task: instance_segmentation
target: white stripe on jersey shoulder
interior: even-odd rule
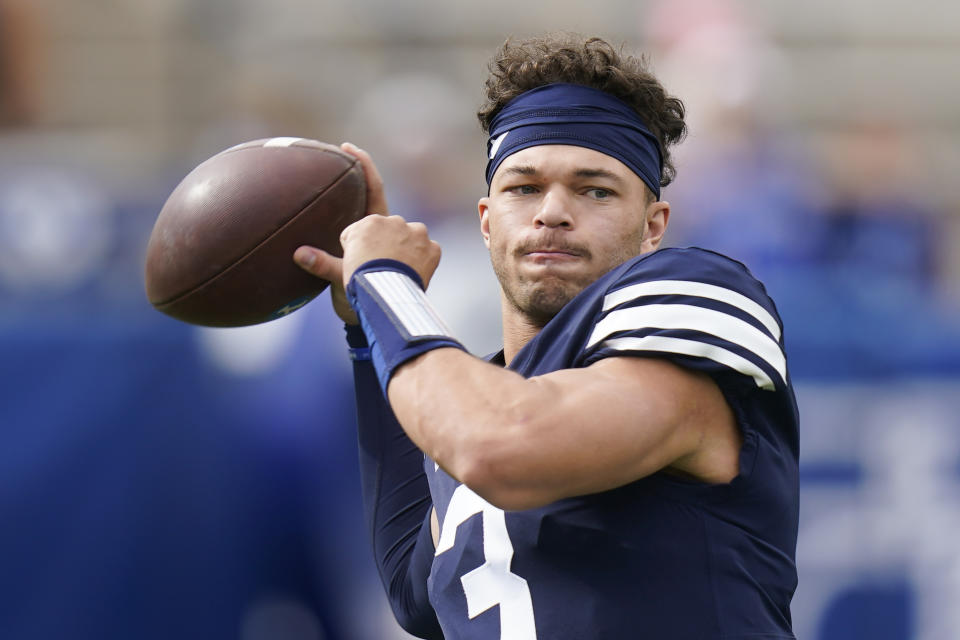
[[[596,325],[587,345],[588,349],[617,332],[652,328],[696,331],[711,335],[749,350],[774,368],[786,384],[786,358],[778,343],[765,333],[749,323],[726,313],[692,305],[676,304],[652,304],[635,307],[628,307],[614,310]]]
[[[664,336],[652,336],[614,338],[603,342],[603,346],[618,351],[651,351],[664,352],[706,358],[722,364],[735,370],[742,374],[752,377],[759,388],[771,391],[775,389],[774,382],[762,369],[752,362],[724,348],[704,342]]]
[[[422,289],[406,274],[396,271],[371,271],[359,275],[373,288],[394,314],[410,338],[429,336],[440,336],[453,337],[452,332],[432,306]]]
[[[725,287],[694,281],[672,280],[658,280],[631,285],[607,294],[604,298],[603,311],[607,311],[615,307],[640,297],[658,295],[681,295],[706,298],[722,302],[740,309],[755,318],[766,327],[775,340],[779,340],[782,334],[779,325],[773,316],[758,303],[746,296]]]

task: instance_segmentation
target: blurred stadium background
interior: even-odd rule
[[[483,139],[474,120],[487,58],[504,37],[557,29],[596,34],[647,52],[666,86],[688,102],[691,135],[678,152],[678,179],[664,195],[674,205],[669,244],[708,246],[742,259],[764,280],[780,307],[802,412],[802,511],[798,557],[800,584],[793,607],[797,636],[805,640],[948,640],[960,630],[960,248],[960,4],[928,1],[612,0],[599,3],[552,1],[239,0],[0,0],[0,638],[375,640],[406,637],[394,630],[367,550],[356,471],[351,380],[339,325],[323,298],[282,321],[247,329],[212,331],[177,324],[149,308],[141,288],[146,238],[165,197],[193,165],[244,139],[285,135],[354,142],[372,152],[386,178],[393,211],[428,223],[446,252],[430,294],[474,352],[485,353],[499,346],[497,294],[476,226],[475,200],[482,193]]]

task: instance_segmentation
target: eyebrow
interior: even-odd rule
[[[538,172],[536,168],[531,165],[511,165],[503,170],[504,175],[536,175]]]
[[[618,185],[622,185],[624,181],[620,176],[606,169],[594,168],[580,168],[573,171],[572,176],[579,178],[602,178],[610,180]],[[504,175],[515,175],[532,176],[539,175],[539,171],[534,165],[513,165],[503,169]]]
[[[602,178],[610,180],[615,183],[622,185],[624,180],[618,175],[610,171],[603,169],[596,169],[582,168],[574,171],[574,176],[581,178]]]

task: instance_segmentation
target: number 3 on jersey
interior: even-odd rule
[[[536,632],[530,591],[526,580],[510,571],[510,567],[514,550],[506,527],[504,511],[492,506],[464,485],[459,485],[455,491],[447,508],[435,554],[440,555],[454,546],[459,525],[475,514],[481,514],[483,538],[484,564],[462,576],[461,580],[466,598],[469,618],[473,618],[494,606],[499,604],[501,633],[500,640],[536,640]]]

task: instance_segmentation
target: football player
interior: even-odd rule
[[[388,215],[381,181],[369,154],[345,144],[366,169],[371,214],[342,233],[343,260],[306,246],[297,250],[295,260],[312,274],[332,281],[335,306],[345,321],[355,369],[363,492],[375,557],[394,612],[404,629],[423,638],[516,640],[793,638],[789,606],[796,584],[798,415],[784,354],[781,321],[764,288],[741,262],[701,248],[659,248],[672,211],[660,192],[674,175],[668,148],[685,134],[682,102],[668,95],[637,57],[623,56],[603,40],[548,37],[504,44],[492,62],[481,120],[488,134],[487,194],[478,201],[479,225],[502,290],[503,351],[482,360],[467,353],[423,295],[441,253],[423,225]]]

